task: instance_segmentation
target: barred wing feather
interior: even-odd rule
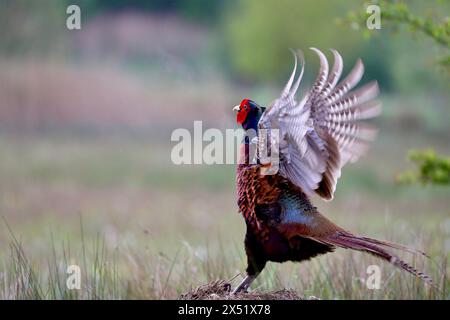
[[[263,114],[258,125],[261,133],[266,131],[260,129],[279,129],[280,173],[309,194],[316,193],[326,200],[332,199],[342,167],[348,162],[353,162],[366,152],[369,141],[375,137],[376,131],[373,127],[361,121],[377,116],[381,109],[381,104],[373,99],[379,94],[378,86],[376,81],[371,82],[357,89],[353,90],[363,76],[364,68],[360,59],[350,72],[343,80],[339,81],[343,68],[343,61],[341,55],[335,50],[331,50],[334,57],[334,63],[331,71],[326,57],[321,51],[315,48],[311,48],[318,56],[320,60],[320,66],[319,73],[312,87],[298,103],[295,97],[304,72],[304,58],[301,51],[293,51],[295,62],[293,71],[281,95]],[[262,149],[267,147],[265,143],[259,143],[259,154],[267,154]],[[298,60],[300,60],[301,70],[296,80]],[[260,142],[264,139],[260,137]]]

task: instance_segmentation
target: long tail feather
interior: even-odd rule
[[[406,271],[412,274],[433,286],[435,286],[430,276],[417,270],[394,254],[393,254],[386,249],[393,248],[403,250],[414,253],[419,253],[426,256],[426,254],[420,251],[405,247],[391,242],[387,242],[365,237],[360,237],[347,233],[340,232],[332,236],[329,236],[323,239],[320,239],[320,241],[328,244],[343,248],[367,252],[373,255],[381,258]]]
[[[374,244],[378,244],[379,245],[388,247],[399,250],[405,251],[414,254],[419,254],[424,256],[428,258],[430,258],[430,256],[424,252],[420,250],[413,248],[408,247],[403,245],[388,241],[384,240],[379,240],[371,238],[365,237],[359,237],[359,238]]]

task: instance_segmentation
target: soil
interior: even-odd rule
[[[285,289],[274,291],[259,291],[257,290],[248,292],[244,292],[233,295],[231,292],[231,284],[224,280],[217,280],[201,286],[181,295],[178,299],[183,300],[307,300],[318,299],[314,297],[305,298],[299,295],[296,291],[289,289]]]

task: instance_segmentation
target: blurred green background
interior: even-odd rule
[[[244,269],[243,247],[244,223],[236,211],[234,188],[234,165],[174,166],[170,160],[170,132],[180,127],[192,130],[194,120],[204,120],[204,127],[231,128],[236,126],[231,108],[247,96],[265,106],[278,96],[292,68],[293,60],[288,48],[302,48],[306,56],[306,75],[300,92],[304,93],[315,77],[319,60],[308,48],[312,46],[320,48],[331,58],[328,48],[336,48],[344,57],[344,73],[349,71],[359,56],[367,67],[363,81],[375,79],[380,83],[384,113],[375,121],[381,132],[367,156],[358,163],[345,168],[332,203],[316,202],[320,209],[343,227],[419,247],[447,262],[450,231],[442,227],[450,217],[449,189],[442,187],[397,186],[394,175],[410,166],[405,158],[408,149],[431,147],[444,154],[450,154],[450,116],[448,74],[435,62],[441,50],[430,40],[419,35],[411,36],[406,28],[384,28],[371,31],[370,37],[364,37],[360,31],[336,22],[350,11],[365,12],[365,6],[361,1],[263,0],[202,1],[198,0],[110,1],[0,0],[0,214],[18,237],[42,281],[50,279],[47,258],[53,255],[50,249],[53,240],[60,250],[70,243],[74,252],[81,247],[80,218],[86,243],[102,236],[108,249],[118,253],[117,263],[134,276],[128,289],[104,297],[172,297],[211,278],[230,276]],[[0,221],[0,262],[2,287],[10,287],[9,268],[11,235]],[[442,1],[407,1],[415,12],[438,19],[448,17],[450,3]],[[226,266],[191,269],[178,264],[180,250],[190,258],[205,264],[205,253],[227,262]],[[70,3],[81,7],[81,30],[67,30],[66,9]],[[323,297],[366,297],[364,291],[331,291]],[[311,288],[308,283],[298,284],[290,278],[281,276],[274,285],[289,285],[303,291]],[[374,297],[399,297],[398,291],[383,291]],[[20,293],[4,289],[0,297],[16,297]],[[229,250],[218,250],[222,243],[229,244]],[[259,285],[271,287],[262,276]],[[274,273],[286,267],[276,266]]]

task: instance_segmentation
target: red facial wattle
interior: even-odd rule
[[[245,121],[247,117],[248,113],[249,112],[244,109],[241,109],[237,114],[237,123],[239,124],[243,124]]]
[[[241,102],[240,107],[240,108],[237,114],[237,123],[242,124],[244,123],[247,117],[250,110],[250,108],[248,104],[248,99],[245,99]]]

